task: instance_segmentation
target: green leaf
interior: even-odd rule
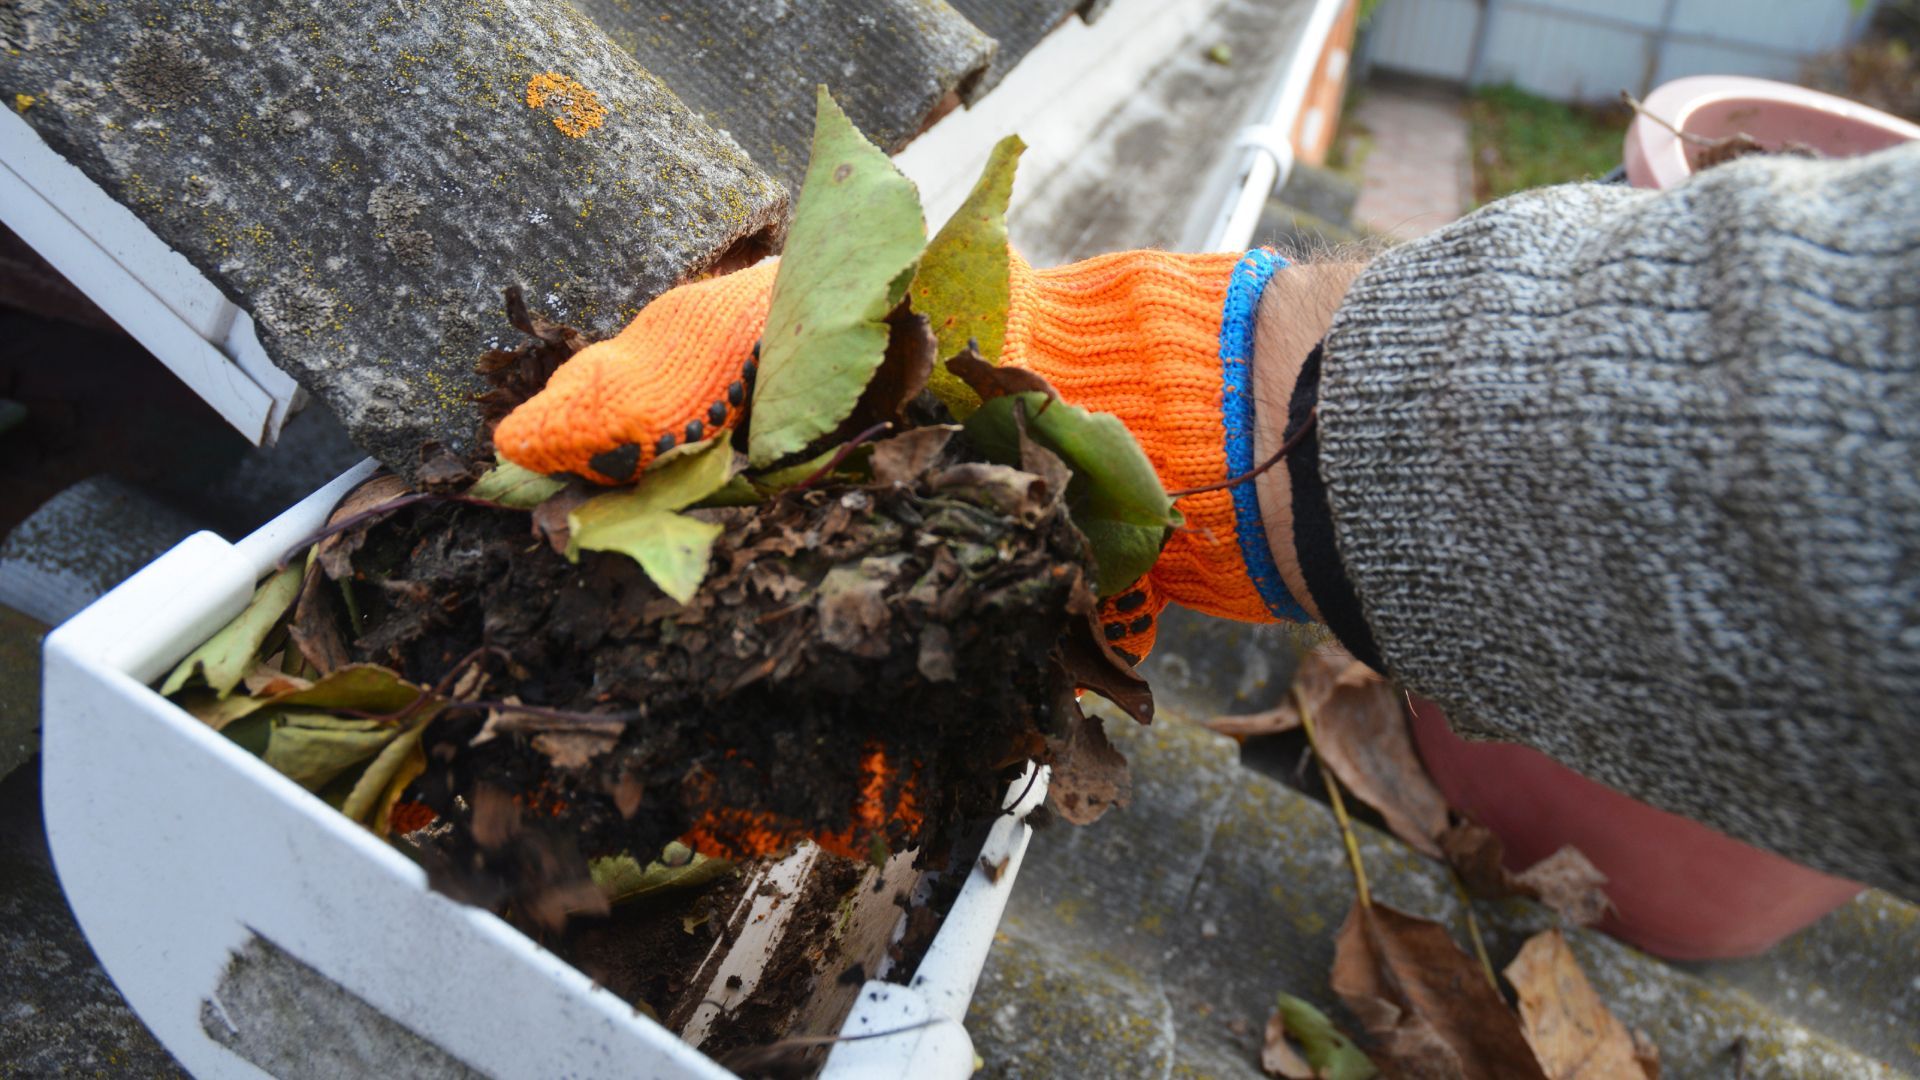
[[[311,686],[267,699],[264,704],[279,708],[348,709],[378,714],[398,712],[414,703],[425,691],[403,679],[391,669],[376,664],[355,664],[341,668],[314,682]]]
[[[421,751],[421,740],[426,724],[425,719],[418,719],[407,726],[398,736],[384,746],[359,778],[342,806],[342,811],[353,820],[368,824],[375,815],[384,813],[391,805],[391,800],[386,797],[390,792],[397,797],[396,780]]]
[[[189,688],[179,692],[174,699],[174,703],[216,731],[224,731],[234,722],[255,713],[267,704],[267,700],[239,693],[222,698],[212,689]]]
[[[643,868],[631,854],[625,854],[592,860],[588,865],[592,879],[612,904],[621,904],[674,889],[694,888],[716,880],[732,869],[732,862],[703,855],[676,841],[667,845],[661,859],[651,861]]]
[[[699,501],[697,507],[734,507],[756,505],[765,501],[765,497],[748,478],[742,475],[737,475],[716,491]]]
[[[822,86],[818,89],[816,125],[809,164],[772,293],[752,407],[749,456],[754,466],[767,466],[834,430],[850,413],[882,360],[889,332],[885,320],[903,296],[925,242],[925,227],[916,189],[881,150],[866,140]]]
[[[690,600],[706,574],[712,544],[724,527],[675,512],[721,491],[734,476],[734,454],[726,438],[714,438],[688,448],[688,453],[663,457],[644,473],[637,488],[597,496],[580,505],[568,517],[570,535],[567,557],[577,562],[580,550],[618,551],[635,559],[661,590],[683,604]]]
[[[1018,466],[1021,459],[1013,409],[1024,408],[1028,436],[1058,455],[1072,471],[1066,502],[1074,522],[1091,543],[1096,561],[1097,589],[1103,597],[1120,592],[1153,567],[1170,529],[1183,522],[1141,447],[1120,420],[1110,414],[1094,413],[1058,400],[1052,402],[1042,393],[1030,392],[989,400],[965,422],[966,433],[977,448],[994,462]]]
[[[911,301],[915,310],[928,317],[939,346],[939,359],[929,381],[929,388],[962,421],[981,405],[979,395],[945,368],[944,360],[960,353],[974,340],[982,357],[997,364],[1003,347],[1010,296],[1010,259],[1005,219],[1018,160],[1026,145],[1012,134],[997,144],[968,198],[929,243],[912,286]]]
[[[211,638],[181,661],[161,686],[162,695],[172,695],[197,674],[223,698],[232,692],[256,661],[261,647],[299,595],[303,571],[301,566],[289,566],[261,584],[244,610]]]
[[[401,734],[400,726],[368,720],[348,720],[324,715],[288,714],[276,720],[272,726],[264,758],[266,763],[311,791],[318,791],[347,770],[375,757]]]
[[[413,704],[425,691],[407,682],[390,669],[374,664],[356,664],[338,669],[308,687],[265,698],[236,695],[220,700],[195,694],[183,695],[178,704],[217,731],[227,730],[233,723],[256,714],[269,714],[288,709],[339,710],[346,709],[377,714],[395,713]]]
[[[642,473],[635,486],[594,497],[575,510],[576,515],[590,507],[628,506],[635,511],[673,511],[686,508],[721,490],[735,474],[735,456],[727,437],[716,437],[677,448],[660,456]]]
[[[474,483],[467,493],[471,497],[494,502],[512,508],[530,510],[542,503],[565,487],[565,481],[552,478],[525,468],[496,455],[497,465]]]
[[[1278,999],[1278,1010],[1287,1033],[1303,1047],[1305,1059],[1321,1080],[1369,1080],[1377,1075],[1377,1069],[1362,1051],[1338,1030],[1326,1015],[1304,1000],[1282,993]]]
[[[589,515],[585,506],[572,517],[572,546],[576,554],[579,549],[618,552],[632,557],[663,592],[683,604],[691,600],[706,575],[713,542],[724,530],[723,526],[664,510],[629,514]]]

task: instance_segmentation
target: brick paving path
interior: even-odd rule
[[[1355,223],[1371,231],[1402,240],[1425,235],[1465,213],[1473,203],[1468,128],[1462,101],[1444,91],[1376,83],[1370,86],[1350,118],[1369,132],[1371,144],[1362,163],[1362,190],[1354,211]]]

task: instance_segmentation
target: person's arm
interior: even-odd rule
[[[1339,636],[1444,708],[1464,731],[1526,742],[1611,786],[1815,866],[1914,896],[1920,889],[1920,465],[1920,145],[1845,162],[1753,159],[1726,164],[1667,194],[1583,184],[1511,197],[1379,258],[1348,288],[1326,335],[1315,385],[1299,388],[1319,305],[1264,297],[1256,370],[1264,430],[1276,431],[1286,408],[1317,407],[1312,492],[1296,492],[1297,468],[1260,485],[1270,535]],[[1324,516],[1333,556],[1300,539],[1302,511]]]

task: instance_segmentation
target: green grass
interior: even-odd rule
[[[1567,106],[1506,85],[1475,91],[1469,103],[1476,200],[1483,203],[1532,187],[1598,178],[1620,163],[1623,137],[1629,118],[1625,108],[1601,109]]]

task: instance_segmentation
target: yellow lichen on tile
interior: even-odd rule
[[[535,75],[528,82],[524,96],[529,108],[544,109],[550,101],[558,109],[550,118],[554,126],[569,138],[579,138],[603,124],[608,111],[595,93],[570,77],[549,71]]]
[[[37,96],[24,93],[16,93],[14,100],[16,111],[23,114],[37,102]]]

